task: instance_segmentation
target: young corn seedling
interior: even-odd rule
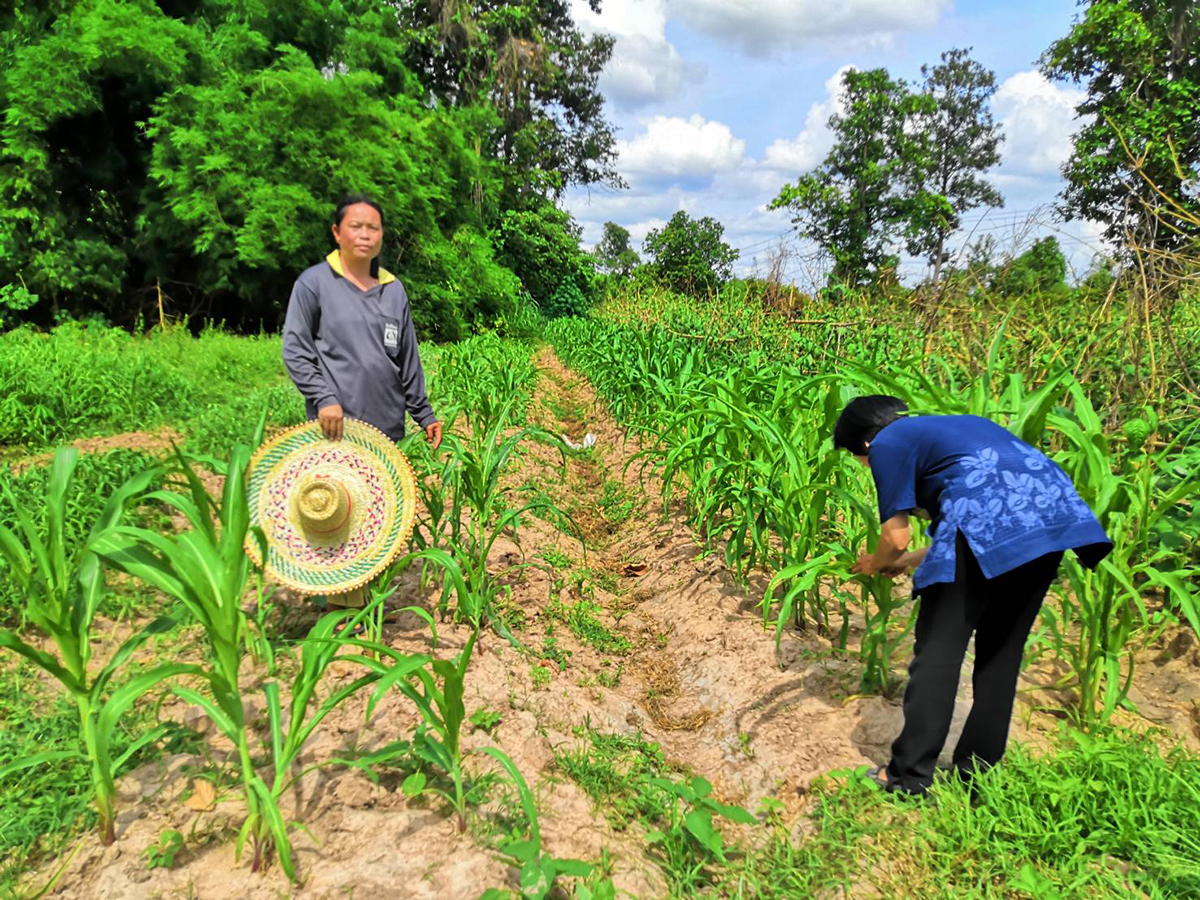
[[[270,783],[255,773],[251,784],[259,800],[261,815],[257,820],[247,820],[238,843],[250,837],[257,849],[274,846],[284,872],[294,880],[299,880],[290,838],[290,829],[296,825],[286,821],[281,812],[281,803],[287,790],[310,769],[295,771],[297,762],[308,740],[327,715],[369,685],[382,685],[384,689],[405,679],[431,661],[427,654],[403,655],[374,642],[349,638],[350,628],[340,633],[336,629],[346,620],[346,610],[326,614],[315,624],[301,644],[300,668],[292,680],[286,725],[279,682],[269,681],[261,687],[265,696],[273,774]],[[337,689],[319,704],[314,703],[316,690],[328,667],[335,662],[355,663],[367,669],[366,673]],[[381,593],[349,619],[351,627],[374,615],[388,595]],[[231,721],[223,722],[231,730],[226,736],[235,740]],[[351,651],[371,651],[375,657]],[[331,763],[319,763],[315,768]]]
[[[176,451],[178,466],[188,492],[158,491],[147,496],[176,509],[186,517],[191,529],[173,537],[148,530],[123,526],[112,529],[94,543],[95,549],[108,563],[177,599],[203,628],[209,644],[210,660],[204,674],[212,694],[212,700],[190,687],[175,686],[174,693],[203,710],[236,747],[248,814],[242,834],[255,837],[253,871],[262,868],[266,846],[259,840],[265,823],[278,828],[278,810],[264,805],[254,769],[239,678],[245,650],[247,626],[242,604],[251,572],[251,563],[243,548],[250,521],[244,478],[251,450],[241,444],[233,449],[226,469],[223,495],[219,506],[211,499],[198,475],[180,452]]]
[[[160,618],[124,642],[97,675],[90,675],[94,619],[105,592],[103,573],[97,549],[118,525],[129,501],[143,492],[160,473],[152,469],[131,478],[113,494],[92,527],[89,540],[81,548],[70,550],[64,537],[66,508],[79,453],[72,447],[55,454],[45,498],[46,529],[38,530],[27,510],[17,503],[6,483],[2,493],[18,519],[22,538],[0,525],[0,554],[25,596],[27,620],[54,640],[57,656],[28,644],[12,631],[0,630],[0,646],[24,658],[59,682],[77,706],[84,754],[91,764],[100,839],[106,845],[115,841],[114,771],[161,731],[151,731],[136,741],[115,761],[111,755],[111,742],[122,715],[145,694],[172,677],[197,671],[192,665],[165,664],[140,673],[121,684],[114,682],[118,671],[150,636],[168,630],[177,623],[171,616]],[[0,779],[12,772],[76,754],[67,750],[34,755],[0,771]]]
[[[482,752],[496,759],[512,780],[529,824],[528,839],[505,838],[500,842],[500,849],[509,863],[518,869],[522,897],[532,900],[543,900],[555,886],[560,877],[587,878],[597,869],[593,864],[575,859],[557,858],[543,851],[539,818],[533,795],[519,769],[507,754],[495,747],[486,747]],[[597,884],[577,886],[575,896],[583,900],[602,900],[615,896],[611,880],[603,879]],[[480,900],[499,900],[511,896],[509,892],[490,889],[480,896]]]
[[[394,682],[397,689],[415,703],[424,718],[411,743],[412,753],[422,762],[436,767],[448,776],[452,786],[449,791],[434,786],[423,772],[414,773],[404,784],[405,793],[411,796],[427,791],[441,797],[451,805],[457,817],[459,832],[466,831],[467,792],[461,741],[463,724],[466,718],[464,701],[465,675],[479,632],[476,627],[471,633],[465,646],[454,660],[431,659],[428,667],[413,671],[420,688],[404,680]],[[383,693],[377,690],[368,708],[368,716]]]
[[[489,431],[474,433],[469,443],[449,434],[444,442],[449,461],[442,471],[442,495],[430,506],[432,539],[427,548],[453,558],[469,589],[472,608],[455,607],[455,620],[469,622],[477,628],[486,623],[494,627],[510,641],[514,640],[501,619],[493,612],[502,578],[533,565],[523,562],[509,565],[495,573],[488,568],[488,558],[500,537],[507,532],[515,532],[522,515],[537,509],[547,509],[574,525],[569,516],[546,501],[537,501],[515,508],[507,504],[508,490],[501,485],[501,474],[524,440],[534,436],[544,438],[563,453],[562,442],[542,429],[526,427],[506,435],[508,412],[497,416]],[[448,615],[453,585],[447,581],[438,609],[443,615]],[[446,569],[442,557],[437,560]]]

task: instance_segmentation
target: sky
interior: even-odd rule
[[[629,189],[571,189],[565,203],[582,227],[585,246],[596,243],[607,220],[628,228],[636,244],[681,208],[693,216],[713,216],[725,226],[725,241],[741,251],[740,274],[765,273],[773,254],[786,251],[785,274],[802,284],[813,277],[804,242],[797,242],[788,212],[766,209],[781,187],[820,163],[833,142],[826,122],[837,109],[839,80],[844,69],[886,67],[892,76],[919,82],[921,64],[935,65],[944,51],[956,47],[972,47],[972,57],[995,72],[998,86],[991,108],[1005,135],[1001,164],[988,174],[1006,199],[1002,210],[967,212],[956,246],[986,233],[995,236],[1002,250],[1023,245],[1044,234],[1056,234],[1077,274],[1086,270],[1101,245],[1094,222],[1057,222],[1049,208],[1063,184],[1058,169],[1069,154],[1081,92],[1077,85],[1047,82],[1038,71],[1037,58],[1056,39],[1067,33],[1079,9],[1074,0],[643,0],[602,0],[601,14],[592,13],[586,0],[571,0],[576,21],[586,33],[606,32],[616,37],[613,55],[599,83],[618,139],[618,169]],[[923,261],[906,259],[902,264],[903,279],[912,283],[926,270]]]

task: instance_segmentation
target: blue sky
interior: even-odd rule
[[[832,141],[825,122],[837,108],[837,86],[844,67],[885,67],[895,76],[917,81],[922,63],[933,64],[950,47],[973,47],[972,56],[995,71],[1000,88],[993,102],[993,115],[1004,125],[1003,163],[990,174],[1007,200],[1003,210],[970,212],[965,219],[972,236],[991,233],[1003,248],[1019,247],[1042,234],[1057,233],[1075,268],[1085,269],[1100,246],[1095,226],[1086,222],[1055,222],[1048,208],[1062,184],[1057,170],[1069,152],[1071,133],[1078,127],[1073,111],[1081,96],[1077,86],[1049,83],[1038,74],[1036,60],[1051,42],[1067,32],[1078,9],[1074,0],[958,0],[604,0],[599,17],[581,0],[572,0],[576,19],[586,31],[604,31],[616,36],[615,53],[600,82],[620,142],[618,169],[630,184],[629,190],[571,191],[566,204],[583,227],[585,244],[594,243],[608,219],[627,227],[637,242],[679,209],[716,218],[725,225],[727,242],[742,250],[741,271],[765,271],[767,257],[781,247],[788,253],[787,273],[800,282],[819,276],[805,260],[808,249],[793,238],[787,213],[765,209],[782,185],[820,162]],[[906,280],[920,277],[924,264],[910,259],[903,264]]]

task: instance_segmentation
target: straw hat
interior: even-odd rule
[[[267,578],[302,593],[329,595],[350,592],[365,585],[389,565],[411,537],[415,519],[416,487],[411,465],[390,439],[369,424],[347,417],[341,442],[326,439],[317,421],[284,431],[263,444],[252,458],[247,477],[251,528],[258,525],[266,536],[268,552],[265,568]],[[260,547],[252,531],[246,539],[246,551],[256,564],[262,564]]]

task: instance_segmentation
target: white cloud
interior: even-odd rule
[[[645,131],[630,141],[617,140],[618,168],[622,175],[653,180],[671,179],[694,180],[710,179],[716,173],[738,167],[745,157],[745,141],[735,137],[728,126],[718,121],[709,121],[696,113],[687,119],[658,115],[645,122]]]
[[[666,226],[668,219],[664,218],[652,218],[631,224],[628,228],[632,239],[640,245],[645,239],[651,230],[660,230]]]
[[[843,111],[842,82],[844,73],[856,67],[845,64],[825,84],[826,98],[811,105],[805,119],[804,128],[795,139],[778,138],[766,148],[762,162],[763,168],[795,176],[812,169],[822,161],[835,141],[827,122],[834,113]]]
[[[1002,167],[1009,172],[1037,176],[1056,176],[1071,152],[1073,134],[1080,124],[1075,115],[1075,107],[1083,100],[1084,92],[1056,86],[1035,70],[1015,74],[1003,82],[992,101],[1005,136]]]
[[[826,41],[832,38],[846,39],[858,45],[878,46],[890,44],[898,33],[934,27],[952,6],[952,0],[805,0],[668,0],[670,12],[692,27],[717,39],[731,42],[749,53],[792,48]]]
[[[603,95],[620,107],[631,108],[676,97],[687,83],[704,80],[705,66],[685,61],[665,36],[666,14],[663,0],[605,0],[600,14],[595,14],[584,0],[572,0],[572,13],[575,21],[586,34],[607,33],[616,37],[612,57],[603,72],[600,84]]]

